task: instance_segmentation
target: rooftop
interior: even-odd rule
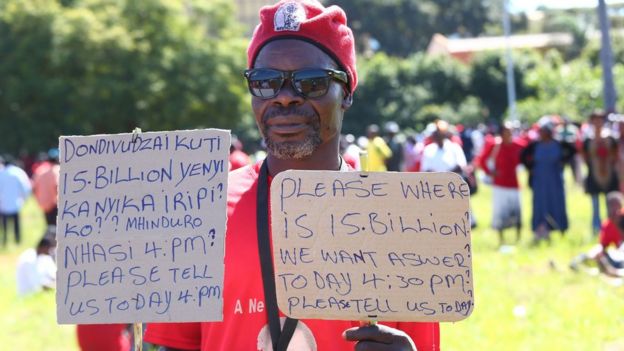
[[[488,37],[466,38],[448,38],[440,34],[435,34],[428,48],[428,53],[451,53],[474,52],[503,49],[507,47],[508,40],[505,36]],[[542,48],[571,45],[573,41],[572,35],[568,33],[546,33],[542,34],[513,35],[509,37],[509,44],[511,48]]]

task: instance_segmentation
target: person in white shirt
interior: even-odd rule
[[[459,173],[467,164],[466,158],[460,145],[454,142],[449,139],[448,123],[444,121],[438,121],[436,124],[436,129],[432,135],[433,142],[424,147],[422,159],[421,170],[425,172],[445,172],[450,171]]]
[[[19,212],[30,194],[32,189],[30,181],[26,173],[20,168],[14,165],[7,159],[0,158],[0,219],[2,223],[3,237],[3,245],[6,246],[8,239],[8,222],[13,221],[15,240],[16,243],[20,243],[20,237]]]
[[[56,264],[51,254],[56,246],[55,240],[51,238],[43,238],[38,244],[36,248],[29,248],[21,254],[18,259],[16,272],[17,292],[19,296],[23,296],[37,292],[43,289],[47,290],[55,288],[56,276]]]
[[[472,171],[470,166],[467,165],[467,161],[461,145],[450,140],[450,133],[448,130],[448,123],[440,119],[436,124],[436,129],[432,135],[433,142],[424,147],[421,166],[421,171],[426,172],[454,172],[459,174],[463,177],[465,181],[474,183],[474,174],[470,180],[467,175]],[[470,209],[470,218],[471,228],[475,228],[477,224],[474,214]],[[471,194],[473,194],[476,188],[471,188]]]

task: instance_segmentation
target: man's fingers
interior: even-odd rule
[[[357,343],[355,347],[355,351],[391,351],[395,350],[394,346],[389,344],[387,344],[371,341],[361,341]]]
[[[394,340],[395,335],[389,331],[393,330],[389,328],[382,325],[371,325],[369,326],[357,327],[346,330],[343,334],[346,340],[351,341],[374,341],[380,343],[391,344]]]

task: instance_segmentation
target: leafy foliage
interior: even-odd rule
[[[373,123],[381,123],[393,120],[405,127],[423,127],[436,117],[423,117],[421,110],[428,105],[448,104],[451,109],[461,104],[467,94],[469,71],[467,67],[456,61],[449,58],[439,57],[430,57],[420,53],[403,60],[380,53],[367,60],[362,60],[358,69],[360,73],[360,82],[355,97],[353,106],[347,112],[343,128],[348,132],[362,134],[367,125]]]
[[[593,110],[602,105],[602,93],[601,72],[597,67],[592,67],[588,61],[581,59],[565,64],[560,56],[554,51],[547,56],[547,60],[530,72],[526,78],[526,83],[536,91],[536,95],[519,103],[518,110],[522,120],[529,121],[535,121],[541,116],[547,114],[559,114],[567,116],[573,120],[580,121],[584,120]]]
[[[344,126],[347,131],[353,133],[362,133],[367,124],[394,120],[402,126],[421,130],[431,121],[442,118],[454,123],[475,124],[489,120],[497,121],[502,119],[507,107],[506,74],[506,63],[501,53],[489,53],[477,57],[471,67],[446,56],[430,56],[420,53],[404,59],[377,54],[369,59],[361,59],[359,69],[361,76],[360,85],[356,93],[353,107],[348,111]],[[536,95],[537,87],[525,83],[525,78],[538,64],[540,57],[534,53],[516,52],[514,56],[514,71],[518,99],[522,99]]]
[[[250,113],[244,98],[246,94],[240,73],[245,66],[243,33],[231,20],[234,11],[231,2],[226,0],[206,2],[198,0],[184,2],[167,0],[140,1],[122,0],[87,0],[67,2],[28,0],[1,0],[0,5],[0,77],[0,129],[16,131],[0,140],[0,148],[16,152],[20,148],[35,150],[54,145],[59,135],[125,132],[137,126],[147,129],[167,129],[192,128],[202,125],[217,127],[233,127]]]
[[[482,0],[466,0],[462,1],[444,0],[433,1],[411,0],[330,0],[325,3],[339,5],[348,13],[350,22],[359,41],[360,52],[367,52],[371,47],[370,39],[374,39],[380,46],[380,50],[392,55],[406,56],[426,48],[434,33],[441,33],[447,35],[477,36],[483,32],[486,25],[494,20],[488,17],[487,2]]]
[[[506,71],[507,62],[502,52],[491,52],[477,56],[472,65],[472,77],[470,87],[470,91],[481,100],[488,110],[487,114],[490,119],[497,120],[501,120],[507,108],[508,102],[507,94]],[[524,79],[527,72],[538,65],[539,57],[535,53],[527,52],[514,52],[513,56],[514,64],[514,69],[513,73],[516,87],[516,96],[519,101],[534,94],[534,88],[524,84]]]
[[[58,135],[126,132],[138,125],[146,130],[184,129],[202,127],[231,128],[245,141],[257,140],[258,132],[251,114],[248,94],[240,73],[245,66],[245,40],[241,27],[233,21],[235,10],[230,0],[174,0],[0,0],[0,131],[0,152],[32,152],[56,145]],[[457,36],[500,33],[501,2],[491,0],[449,1],[385,0],[327,0],[327,4],[338,4],[346,10],[359,45],[358,69],[360,82],[353,107],[346,114],[343,131],[361,135],[368,124],[395,120],[404,128],[420,130],[436,118],[471,124],[502,119],[507,112],[506,63],[502,52],[491,52],[477,56],[471,64],[464,64],[447,57],[429,57],[422,52],[435,32]],[[580,121],[595,107],[602,106],[600,69],[597,40],[584,45],[584,34],[567,14],[548,14],[549,21],[543,28],[549,31],[572,31],[577,44],[562,53],[514,52],[515,76],[519,112],[521,120],[532,121],[544,114],[559,113]],[[615,80],[619,92],[624,90],[624,41],[614,36]],[[514,28],[526,21],[526,16],[515,16]]]
[[[554,12],[552,19],[550,18],[545,22],[543,30],[545,32],[563,32],[570,33],[573,38],[573,44],[565,49],[564,52],[567,59],[572,59],[577,57],[580,55],[588,41],[586,34],[588,28],[583,28],[579,25],[577,17],[570,14]]]

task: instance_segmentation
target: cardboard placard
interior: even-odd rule
[[[224,130],[207,129],[201,130],[89,136],[64,136],[60,138],[60,164],[59,207],[57,233],[57,319],[59,324],[80,323],[86,324],[150,322],[218,321],[222,319],[224,254],[228,161],[231,132]]]
[[[469,192],[467,184],[455,173],[374,173],[302,171],[286,171],[277,175],[271,186],[272,237],[278,305],[281,311],[292,318],[372,321],[458,321],[466,318],[474,308],[470,231]]]

